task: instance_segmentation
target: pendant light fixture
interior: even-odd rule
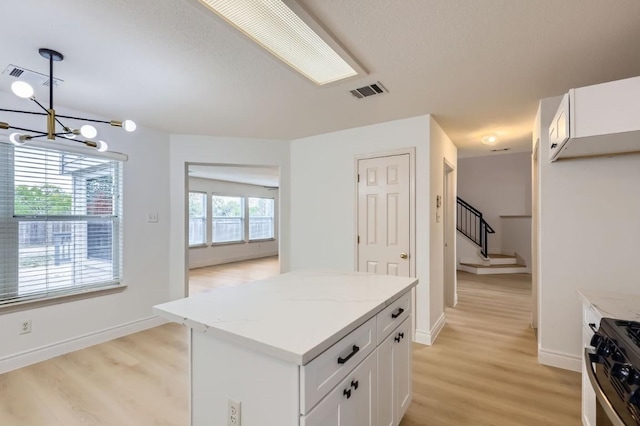
[[[52,141],[58,138],[75,141],[102,152],[108,149],[107,143],[101,140],[96,140],[98,133],[97,129],[91,124],[82,124],[78,129],[62,123],[61,119],[79,120],[83,122],[108,124],[115,127],[120,127],[129,132],[133,132],[136,128],[136,123],[130,120],[120,121],[115,120],[107,121],[56,114],[53,103],[54,99],[53,92],[55,81],[53,75],[53,63],[63,61],[63,55],[57,51],[41,47],[39,54],[49,61],[49,108],[44,107],[35,97],[33,87],[25,81],[15,81],[11,86],[12,92],[20,98],[29,99],[39,106],[43,111],[29,111],[0,108],[0,111],[13,113],[46,116],[46,131],[41,131],[15,126],[6,122],[0,122],[0,129],[18,131],[11,134],[9,140],[15,145],[22,145],[30,141],[45,137]],[[80,135],[84,140],[75,139]]]

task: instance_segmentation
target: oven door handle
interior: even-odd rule
[[[584,348],[584,359],[586,370],[586,372],[597,399],[609,419],[614,426],[625,426],[624,422],[619,417],[613,408],[611,404],[602,390],[595,375],[591,358],[595,353],[588,348]]]

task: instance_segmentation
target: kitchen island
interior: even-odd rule
[[[418,283],[416,278],[383,276],[352,272],[316,271],[299,271],[285,274],[269,279],[232,287],[224,287],[153,307],[155,314],[190,327],[191,388],[191,424],[195,426],[226,426],[230,424],[245,426],[398,425],[411,399],[411,289]]]

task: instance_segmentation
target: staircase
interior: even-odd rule
[[[504,274],[521,273],[526,272],[526,266],[520,263],[518,257],[514,255],[496,254],[488,254],[488,240],[489,234],[495,233],[492,227],[484,220],[482,212],[477,209],[458,197],[457,200],[457,230],[479,248],[479,255],[475,258],[461,258],[457,269],[476,274]]]
[[[482,261],[479,263],[472,263],[466,259],[461,259],[458,269],[464,271],[479,275],[488,274],[505,274],[522,273],[526,272],[526,266],[518,262],[518,258],[515,256],[499,254],[488,254],[487,259]]]

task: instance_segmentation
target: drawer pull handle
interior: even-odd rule
[[[338,364],[343,364],[345,363],[355,355],[360,349],[357,345],[353,345],[352,352],[344,358],[340,357],[338,357],[338,361],[337,359]]]
[[[351,383],[351,387],[353,387],[355,391],[356,389],[357,391],[359,384],[360,383],[356,380],[357,381],[352,381]]]
[[[404,338],[404,333],[402,332],[400,333],[399,334],[400,338]]]
[[[399,335],[395,337],[394,340],[399,343],[401,339]]]
[[[598,331],[596,328],[595,323],[589,323],[588,325],[591,330],[595,333],[599,332]]]
[[[343,394],[348,400],[351,396],[351,389],[346,389],[343,392]]]
[[[404,309],[403,308],[399,308],[397,312],[397,313],[391,315],[392,319],[396,319],[397,318],[404,313]]]

